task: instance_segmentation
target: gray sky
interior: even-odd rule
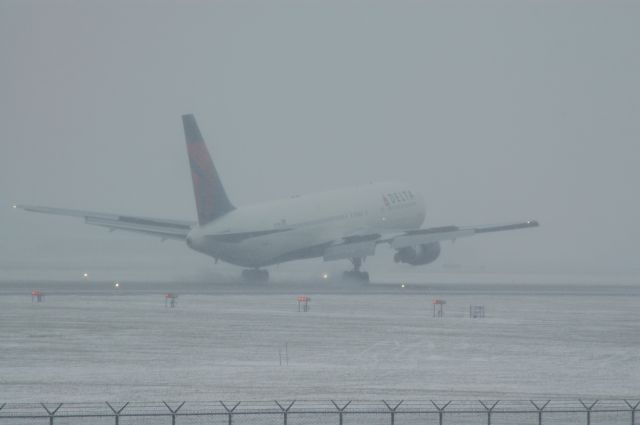
[[[22,263],[65,265],[84,260],[106,267],[118,265],[161,267],[170,264],[177,275],[191,267],[215,271],[212,261],[175,243],[104,231],[67,218],[20,213],[8,208],[16,202],[174,218],[196,218],[180,120],[181,113],[195,112],[230,197],[236,205],[348,185],[391,179],[410,182],[420,187],[428,202],[428,225],[467,225],[536,218],[543,224],[538,230],[483,236],[447,245],[439,262],[421,269],[427,272],[449,262],[523,271],[639,271],[638,252],[640,205],[637,194],[640,123],[640,2],[598,1],[470,1],[166,2],[0,1],[0,267]],[[391,252],[382,251],[374,264],[392,265]]]

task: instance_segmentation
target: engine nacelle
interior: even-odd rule
[[[439,242],[432,242],[434,243],[423,244],[413,247],[407,247],[399,249],[394,256],[394,261],[397,262],[405,263],[416,266],[428,264],[434,261],[439,257],[441,250]]]

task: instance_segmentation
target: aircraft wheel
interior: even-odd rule
[[[364,272],[352,270],[353,271],[347,271],[343,272],[343,281],[358,283],[369,283],[369,276],[368,272]]]
[[[268,270],[259,270],[259,278],[261,282],[267,282],[269,279],[269,274]]]

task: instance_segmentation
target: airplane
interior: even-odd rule
[[[393,261],[414,266],[426,265],[435,261],[441,253],[441,242],[486,233],[537,227],[539,223],[534,220],[496,225],[468,227],[449,226],[422,228],[426,215],[424,200],[416,189],[402,183],[388,182],[345,188],[283,199],[236,208],[229,199],[205,143],[193,114],[186,114],[182,119],[197,211],[197,222],[143,217],[28,205],[13,205],[27,211],[84,218],[85,223],[117,230],[136,232],[161,238],[184,241],[189,248],[218,260],[245,268],[242,272],[243,280],[253,282],[267,282],[269,275],[265,267],[300,259],[321,258],[325,261],[350,260],[354,269],[343,272],[343,280],[369,283],[369,274],[361,269],[364,258],[375,255],[377,245],[388,244],[395,252]]]

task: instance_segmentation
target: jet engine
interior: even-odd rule
[[[434,261],[439,257],[441,250],[439,241],[426,244],[422,244],[415,247],[405,247],[398,250],[394,256],[394,261],[397,262],[405,263],[416,266],[428,264]]]

